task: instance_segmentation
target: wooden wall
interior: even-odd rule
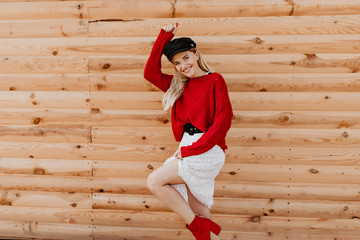
[[[209,63],[224,76],[227,82],[234,111],[233,125],[227,136],[228,147],[226,165],[217,178],[213,211],[213,217],[223,228],[222,239],[283,240],[287,239],[356,240],[360,234],[360,0],[160,0],[112,1],[0,0],[0,238],[53,239],[164,239],[192,239],[181,219],[171,212],[152,196],[146,186],[146,177],[176,150],[177,145],[172,136],[169,113],[161,110],[162,93],[143,79],[143,69],[153,43],[161,27],[169,23],[179,22],[178,36],[192,36]],[[164,71],[171,73],[171,67],[164,57]]]

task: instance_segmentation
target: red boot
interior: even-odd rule
[[[218,236],[221,230],[221,227],[209,219],[207,218],[203,218],[196,215],[195,216],[195,217],[193,221],[192,221],[190,225],[186,225],[186,228],[190,230],[196,239],[197,240],[211,240],[210,236],[210,232],[212,232]]]

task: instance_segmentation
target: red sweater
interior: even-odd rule
[[[191,145],[180,149],[182,158],[203,153],[218,145],[224,150],[228,148],[225,143],[225,136],[230,127],[233,114],[226,84],[222,76],[218,73],[212,73],[207,75],[191,78],[184,85],[183,93],[174,104],[172,108],[171,120],[173,133],[176,141],[181,141],[185,123],[190,123],[200,130],[204,132],[200,139]],[[144,77],[160,89],[165,92],[167,91],[174,76],[165,74],[161,72],[161,59],[163,47],[175,36],[170,32],[166,32],[162,29],[154,44],[153,48],[145,67]]]

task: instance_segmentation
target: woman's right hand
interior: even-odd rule
[[[175,36],[176,30],[177,32],[178,23],[174,24],[176,25],[167,25],[163,27],[164,31],[167,32],[172,32]]]

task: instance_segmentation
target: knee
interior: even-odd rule
[[[156,192],[156,191],[160,186],[157,175],[155,172],[153,172],[148,176],[147,181],[147,186],[149,190],[153,193]]]

